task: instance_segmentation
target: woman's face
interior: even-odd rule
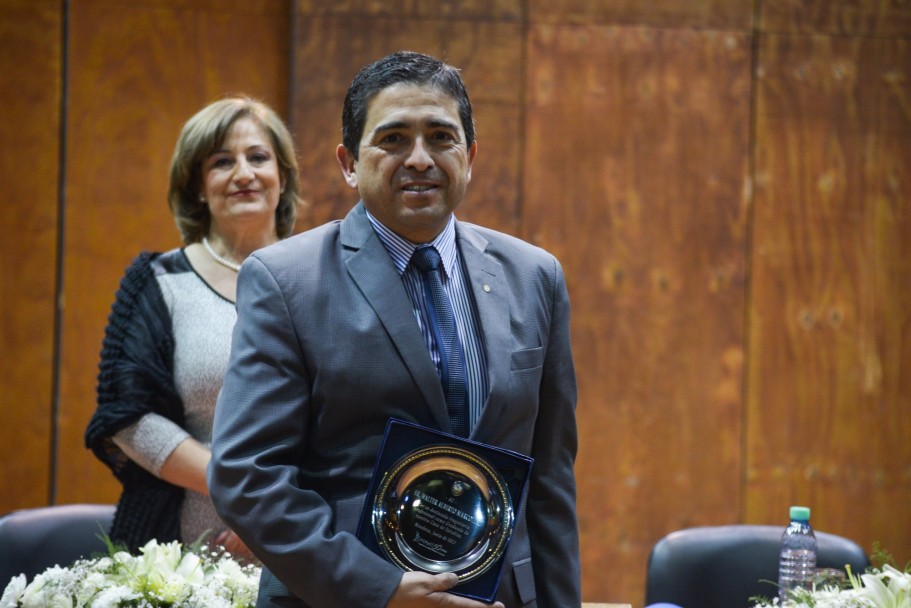
[[[239,227],[240,222],[264,222],[275,232],[275,213],[283,187],[283,181],[275,152],[268,133],[248,116],[237,120],[230,128],[221,147],[204,160],[202,166],[203,182],[200,196],[208,206],[212,219],[212,228],[221,232]]]

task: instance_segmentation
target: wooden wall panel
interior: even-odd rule
[[[461,67],[472,98],[479,146],[468,195],[456,213],[462,219],[477,222],[515,234],[519,231],[519,174],[521,161],[522,29],[505,2],[498,3],[503,12],[472,20],[425,18],[420,10],[412,17],[406,7],[426,8],[426,4],[401,2],[402,14],[395,18],[388,17],[386,11],[396,12],[394,3],[370,3],[363,13],[357,1],[346,15],[346,3],[336,3],[329,16],[323,16],[330,10],[322,3],[299,2],[295,23],[296,33],[293,123],[300,154],[304,196],[308,202],[303,224],[312,227],[344,216],[358,200],[357,193],[344,183],[334,152],[341,139],[341,112],[347,87],[359,68],[391,52],[404,49],[430,53]],[[363,15],[375,10],[376,16]]]
[[[663,533],[682,526],[736,522],[783,524],[788,504],[807,501],[819,528],[853,537],[868,549],[878,540],[903,562],[911,558],[911,424],[907,415],[911,399],[911,193],[911,6],[906,2],[802,0],[599,1],[277,0],[82,0],[70,3],[69,47],[61,50],[62,6],[58,0],[0,0],[0,83],[15,93],[0,101],[5,117],[0,165],[11,175],[11,203],[2,213],[0,324],[4,356],[3,405],[7,431],[0,431],[0,510],[43,504],[56,482],[58,502],[114,500],[118,488],[108,472],[82,447],[82,431],[94,406],[95,373],[104,323],[122,270],[140,249],[164,249],[180,243],[165,202],[167,164],[180,126],[191,113],[224,93],[248,92],[272,104],[294,122],[308,201],[300,229],[344,215],[357,197],[343,185],[334,157],[344,90],[359,66],[399,47],[432,52],[463,68],[475,105],[480,147],[470,192],[458,216],[519,235],[551,250],[564,261],[573,301],[573,334],[580,384],[579,498],[585,599],[641,603],[647,551]],[[55,294],[58,169],[66,173],[63,294]],[[54,300],[64,303],[61,333],[60,417],[53,421]],[[67,107],[67,139],[58,139],[62,103]],[[58,450],[58,479],[49,479],[51,448]],[[63,54],[68,65],[66,98],[61,95]],[[760,38],[751,40],[754,9]]]
[[[676,0],[654,0],[650,2],[642,2],[638,0],[562,0],[558,2],[551,0],[529,0],[529,21],[533,23],[568,24],[581,25],[604,24],[677,28],[689,28],[744,31],[749,29],[752,21],[753,0],[706,0],[683,2]]]
[[[668,531],[690,525],[737,522],[739,497],[746,200],[749,121],[750,38],[742,34],[612,27],[544,27],[530,29],[525,219],[530,240],[556,253],[565,266],[573,307],[573,336],[580,390],[579,410],[580,448],[577,470],[585,600],[642,602],[646,558],[653,543]]]
[[[770,35],[761,37],[758,66],[753,280],[751,290],[747,456],[747,520],[782,521],[790,503],[807,503],[814,507],[813,523],[819,528],[852,537],[868,549],[879,540],[903,562],[911,557],[911,432],[908,354],[911,350],[911,259],[908,238],[911,227],[911,49],[906,39]]]
[[[822,33],[836,35],[907,37],[911,32],[911,6],[903,0],[763,0],[759,4],[759,17],[762,31],[769,33]]]
[[[94,407],[98,355],[106,319],[123,270],[140,250],[163,250],[180,245],[179,235],[166,204],[167,170],[180,127],[198,109],[223,95],[242,92],[263,99],[286,117],[290,46],[289,3],[226,3],[209,1],[97,1],[71,3],[67,153],[66,264],[61,387],[61,458],[58,485],[60,502],[114,500],[120,489],[110,474],[82,445],[82,434]]]
[[[3,361],[0,379],[0,407],[4,421],[0,432],[0,463],[15,463],[0,468],[0,513],[46,502],[50,491],[49,479],[52,431],[54,336],[56,300],[59,149],[60,70],[62,30],[58,1],[0,0],[0,89],[6,92],[0,99],[0,166],[6,178],[4,203],[0,208],[0,277],[0,357]]]
[[[332,2],[321,0],[296,0],[296,14],[304,18],[324,16],[373,18],[413,20],[418,19],[473,21],[516,21],[523,12],[523,0],[348,0],[336,0]],[[370,30],[371,35],[377,34],[380,27],[375,27]]]

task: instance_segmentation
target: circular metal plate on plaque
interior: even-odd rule
[[[374,497],[372,523],[379,545],[389,558],[405,570],[419,570],[432,573],[455,572],[464,582],[484,573],[502,557],[512,531],[514,516],[511,497],[501,475],[481,457],[465,449],[447,445],[435,445],[415,450],[400,459],[384,476]]]

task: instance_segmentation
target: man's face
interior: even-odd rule
[[[445,227],[450,215],[461,201],[471,177],[471,166],[476,153],[476,143],[467,148],[456,101],[444,93],[430,86],[399,83],[383,89],[370,101],[357,160],[342,146],[338,146],[337,155],[348,186],[357,189],[368,210],[383,224],[401,236],[415,243],[429,242]]]

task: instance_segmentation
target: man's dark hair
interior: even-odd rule
[[[353,80],[347,92],[342,113],[343,146],[357,159],[366,119],[368,106],[373,97],[387,87],[400,83],[408,83],[418,85],[430,85],[446,94],[456,101],[468,149],[475,141],[475,132],[470,99],[458,69],[428,55],[409,51],[397,51],[361,69]]]

